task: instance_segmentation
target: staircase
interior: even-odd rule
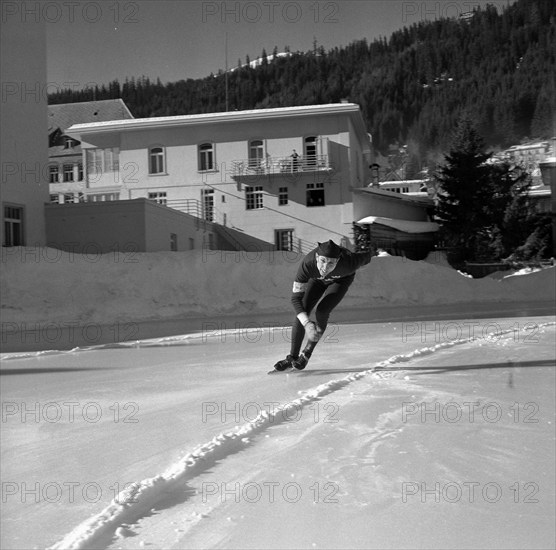
[[[226,215],[214,207],[212,207],[210,213],[204,212],[201,201],[194,199],[177,199],[166,201],[166,206],[188,214],[196,218],[199,224],[205,229],[211,228],[218,236],[220,241],[219,247],[225,246],[225,250],[249,251],[264,250],[276,250],[277,246],[274,244],[245,233],[238,229],[229,227],[227,223]],[[298,253],[307,254],[317,246],[317,242],[312,242],[295,236],[295,233],[292,239],[291,250]]]

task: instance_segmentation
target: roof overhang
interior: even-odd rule
[[[382,199],[408,202],[426,208],[433,206],[435,201],[430,197],[421,195],[417,196],[410,194],[398,193],[377,188],[364,187],[362,188],[353,188],[352,192],[356,194],[375,196]]]
[[[331,104],[248,110],[161,117],[141,118],[80,124],[72,125],[65,134],[80,140],[81,136],[100,133],[119,132],[125,130],[153,129],[191,126],[216,123],[235,123],[243,121],[268,120],[292,118],[320,115],[336,115],[341,114],[350,116],[355,128],[368,139],[368,134],[358,105],[353,103],[336,103]]]
[[[368,216],[354,223],[361,225],[367,225],[376,224],[386,226],[405,233],[417,234],[415,233],[428,233],[437,232],[439,229],[439,225],[433,222],[427,222],[404,220],[375,216]]]

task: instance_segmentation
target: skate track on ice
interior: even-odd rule
[[[127,527],[150,515],[158,503],[178,491],[182,491],[185,483],[214,467],[217,463],[257,443],[255,437],[261,435],[269,428],[288,421],[291,413],[300,410],[364,377],[379,379],[391,376],[392,372],[382,372],[393,367],[399,367],[399,372],[404,373],[403,364],[418,358],[433,354],[445,349],[476,341],[478,336],[464,339],[447,341],[435,345],[415,349],[409,353],[394,355],[363,370],[357,368],[355,372],[344,377],[331,380],[308,390],[302,391],[299,398],[281,405],[272,411],[262,411],[255,419],[227,432],[221,433],[205,443],[195,448],[161,474],[141,481],[121,493],[103,510],[77,526],[62,539],[49,548],[57,549],[105,548],[113,544],[118,536],[125,536]],[[110,347],[144,347],[182,345],[186,342],[194,342],[201,335],[187,335],[100,346],[94,346],[79,351],[92,351],[96,349]],[[42,354],[75,353],[75,350],[67,352],[40,352],[29,354],[15,354],[3,358],[8,359]],[[490,332],[489,337],[496,338],[515,332],[515,328]],[[555,322],[539,324],[539,328],[554,327]],[[227,334],[232,337],[236,331],[230,329]],[[303,373],[293,372],[291,376],[303,376]],[[290,376],[289,372],[280,376]]]

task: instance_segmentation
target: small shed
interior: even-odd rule
[[[354,189],[354,230],[356,242],[369,244],[376,248],[382,249],[393,255],[400,255],[415,260],[423,259],[435,247],[435,238],[439,228],[438,224],[430,221],[429,215],[433,207],[433,201],[428,197],[408,195],[376,188]]]

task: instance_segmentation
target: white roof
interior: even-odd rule
[[[387,226],[406,233],[424,233],[435,232],[439,230],[439,225],[433,222],[424,222],[414,221],[395,219],[377,216],[368,216],[355,223],[363,225],[378,224]]]
[[[509,151],[516,151],[525,149],[536,148],[540,148],[547,147],[548,145],[548,141],[545,141],[541,142],[536,142],[527,144],[523,144],[511,146],[508,150]]]
[[[366,134],[363,119],[360,113],[359,105],[352,103],[335,103],[331,104],[314,105],[235,111],[159,117],[140,118],[125,120],[116,120],[72,125],[65,133],[69,135],[73,134],[77,136],[100,131],[117,131],[125,129],[135,129],[189,125],[204,123],[223,122],[236,122],[242,120],[281,118],[292,116],[303,116],[319,114],[328,114],[351,113],[358,115],[360,130]]]
[[[357,193],[375,195],[394,200],[407,201],[417,204],[423,207],[427,207],[433,204],[432,198],[425,192],[403,193],[398,193],[378,187],[358,187],[352,189],[352,193]]]
[[[380,181],[379,184],[380,186],[387,185],[392,185],[397,184],[401,185],[412,184],[422,184],[426,182],[426,180],[422,179],[414,179],[410,180],[398,180]]]

